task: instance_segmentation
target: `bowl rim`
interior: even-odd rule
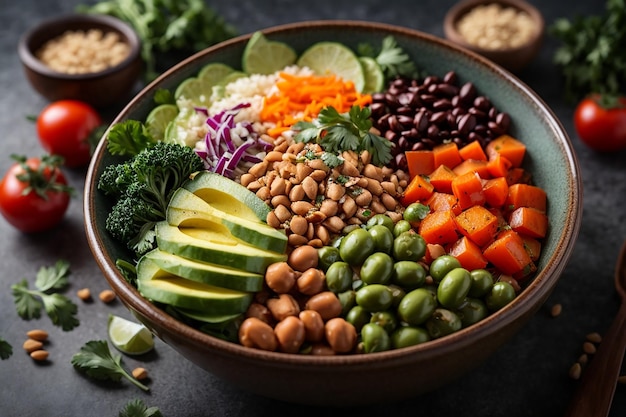
[[[261,30],[265,35],[295,33],[302,29],[334,29],[345,27],[362,30],[376,31],[419,38],[434,43],[443,48],[471,59],[495,74],[507,78],[514,88],[526,96],[547,115],[548,124],[562,139],[563,151],[571,173],[568,202],[569,211],[575,210],[579,215],[571,219],[570,227],[565,227],[556,245],[555,255],[511,303],[477,323],[445,337],[414,346],[382,352],[364,354],[325,356],[317,356],[271,352],[249,348],[208,335],[177,320],[140,295],[138,291],[123,278],[112,260],[107,258],[95,219],[94,196],[97,184],[96,171],[106,147],[106,140],[100,140],[87,172],[83,199],[87,240],[96,261],[108,282],[128,308],[185,340],[185,344],[218,351],[220,355],[232,357],[251,362],[264,361],[286,368],[313,366],[320,368],[355,367],[365,366],[369,369],[388,366],[391,362],[398,364],[415,355],[441,356],[471,345],[477,339],[483,339],[500,331],[513,322],[515,318],[528,313],[529,298],[534,297],[541,302],[535,304],[533,313],[543,304],[551,292],[573,251],[582,220],[582,182],[580,178],[578,161],[566,131],[554,113],[538,95],[515,76],[484,57],[444,39],[410,28],[383,23],[354,20],[315,20],[274,26]],[[171,75],[195,60],[229,46],[246,44],[252,33],[235,37],[200,51],[175,65],[155,79],[128,103],[111,124],[124,120],[134,105],[146,99],[145,93],[154,88]]]
[[[72,81],[87,80],[104,77],[118,72],[132,65],[140,55],[141,47],[141,41],[138,35],[130,25],[118,18],[107,15],[69,13],[48,18],[43,20],[27,31],[18,40],[18,54],[24,66],[36,73],[49,78]],[[50,29],[59,28],[59,34],[46,39],[49,40],[62,34],[67,30],[72,30],[74,25],[81,23],[90,23],[108,27],[112,30],[122,34],[130,48],[128,56],[116,65],[97,72],[93,72],[77,74],[69,74],[53,70],[36,57],[34,52],[30,47],[31,40],[36,36]]]
[[[535,6],[524,0],[461,0],[455,4],[449,9],[444,18],[444,32],[447,38],[452,41],[457,43],[463,47],[485,54],[498,55],[514,55],[541,41],[545,31],[545,22],[542,14]],[[512,7],[518,10],[525,11],[536,24],[537,28],[532,37],[524,44],[516,47],[503,49],[487,49],[470,43],[457,31],[457,24],[460,19],[475,7],[482,5],[489,5],[492,4],[498,4]]]

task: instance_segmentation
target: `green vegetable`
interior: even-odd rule
[[[294,130],[298,131],[295,137],[296,142],[318,142],[326,152],[337,153],[351,150],[359,153],[365,150],[369,152],[375,165],[384,165],[392,159],[391,150],[392,142],[370,131],[372,126],[371,111],[368,107],[361,108],[355,104],[348,113],[339,113],[334,107],[330,106],[321,110],[317,119],[311,122],[300,121],[294,125]]]
[[[135,399],[128,402],[120,412],[117,417],[162,417],[163,415],[157,407],[147,407],[140,399]]]
[[[0,338],[0,359],[3,360],[7,359],[12,355],[13,351],[12,346],[7,342],[4,339]]]
[[[141,122],[134,120],[127,120],[127,121],[113,125],[107,136],[107,148],[110,153],[114,155],[123,155],[134,156],[143,150],[156,142],[156,141],[150,134],[147,127]]]
[[[358,51],[360,55],[374,58],[376,62],[382,69],[386,79],[390,79],[401,76],[413,78],[420,78],[415,64],[408,55],[397,43],[393,36],[388,36],[383,39],[380,51],[376,52],[370,44],[362,44],[358,46]]]
[[[564,43],[555,51],[554,62],[560,67],[565,83],[565,97],[574,102],[591,93],[598,93],[606,97],[610,100],[615,100],[626,86],[626,56],[623,51],[626,43],[626,0],[607,0],[604,15],[578,16],[571,20],[563,18],[557,20],[549,27],[549,33]]]
[[[157,65],[155,53],[198,51],[214,44],[232,37],[236,34],[235,29],[229,25],[208,6],[204,0],[106,0],[93,5],[80,5],[77,10],[85,13],[110,15],[125,21],[136,31],[142,42],[141,55],[146,65],[146,77],[149,81],[157,76]]]
[[[29,320],[41,317],[41,308],[43,307],[55,326],[60,326],[65,332],[73,329],[79,325],[79,321],[76,317],[77,311],[77,306],[67,297],[57,292],[65,288],[68,284],[68,277],[70,273],[70,266],[68,262],[63,260],[58,260],[54,266],[48,267],[41,267],[38,272],[36,277],[35,286],[38,290],[31,290],[26,279],[24,279],[17,284],[11,286],[18,315],[25,320]]]
[[[203,169],[203,162],[190,147],[171,143],[158,142],[140,152],[130,160],[122,163],[107,166],[99,179],[98,188],[117,200],[106,220],[106,228],[115,238],[124,243],[138,255],[145,253],[155,247],[154,225],[158,222],[165,219],[166,209],[173,194],[193,173]]]
[[[94,379],[101,380],[111,380],[117,382],[125,378],[144,391],[148,391],[150,389],[133,377],[124,367],[121,355],[112,354],[106,340],[94,340],[86,343],[71,359],[71,364],[79,371],[83,372],[88,376]]]

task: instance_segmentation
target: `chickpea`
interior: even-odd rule
[[[323,291],[325,287],[325,275],[322,271],[315,268],[309,268],[301,274],[296,281],[296,285],[300,293],[307,295],[314,295],[319,293]]]
[[[276,298],[272,298],[267,301],[267,306],[270,311],[272,315],[277,321],[281,321],[290,316],[296,316],[299,314],[300,310],[299,304],[297,302],[291,295],[287,294],[281,294]]]
[[[293,250],[290,254],[288,258],[288,263],[294,270],[298,271],[303,272],[310,268],[314,268],[317,267],[318,261],[318,255],[316,249],[308,245],[304,245]]]
[[[325,291],[311,297],[305,304],[305,310],[314,310],[318,312],[322,318],[322,319],[326,321],[339,316],[342,309],[341,304],[337,296],[332,291]]]
[[[244,320],[239,329],[239,341],[243,346],[265,350],[274,351],[277,349],[278,343],[274,331],[270,325],[254,317],[251,317]]]
[[[265,281],[269,288],[279,294],[286,293],[292,289],[296,281],[296,272],[285,262],[277,262],[268,266],[265,273]]]
[[[275,326],[274,331],[278,343],[279,351],[287,353],[297,353],[305,340],[305,326],[301,320],[294,316],[289,316],[280,322]]]
[[[317,311],[311,310],[304,310],[300,312],[299,317],[304,326],[305,334],[305,340],[311,342],[318,342],[323,340],[324,336],[324,323],[321,316]]]
[[[327,342],[334,351],[338,353],[348,353],[355,348],[357,337],[357,333],[355,327],[342,318],[337,317],[328,321],[325,326],[325,333]]]
[[[274,321],[273,317],[271,313],[268,308],[264,305],[256,302],[252,302],[248,308],[245,314],[246,318],[254,317],[270,325],[272,325]]]
[[[329,356],[334,355],[336,354],[334,350],[328,345],[323,343],[317,343],[311,346],[311,355],[316,356]]]

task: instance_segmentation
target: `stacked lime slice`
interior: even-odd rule
[[[161,104],[153,109],[149,114],[146,120],[146,127],[153,138],[160,141],[164,139],[167,126],[178,115],[179,111],[178,107],[173,104]]]
[[[297,58],[296,52],[287,44],[280,42],[268,40],[261,32],[255,32],[247,43],[243,53],[242,62],[243,71],[249,74],[271,74],[295,63]]]
[[[317,74],[322,76],[334,74],[346,81],[353,81],[356,91],[363,92],[365,85],[365,75],[361,62],[355,53],[345,45],[334,42],[318,42],[304,51],[296,63],[302,67],[308,67]]]

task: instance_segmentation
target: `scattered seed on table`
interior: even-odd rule
[[[581,377],[582,367],[580,363],[576,362],[570,367],[569,374],[570,378],[577,380]]]
[[[46,361],[49,355],[48,351],[41,349],[34,351],[30,353],[31,358],[37,361]]]
[[[579,357],[578,362],[579,363],[584,366],[585,365],[588,363],[588,355],[585,353],[584,353]]]
[[[82,301],[87,301],[91,300],[91,293],[89,289],[90,288],[81,288],[83,289],[79,289],[76,294]]]
[[[599,333],[595,332],[593,332],[586,335],[586,340],[588,341],[596,344],[601,343],[602,339],[602,337]]]
[[[552,317],[556,317],[560,315],[562,311],[562,305],[557,303],[552,306],[550,313]]]
[[[111,290],[104,290],[100,292],[99,297],[101,301],[105,303],[109,303],[113,301],[116,297],[115,293]]]
[[[593,354],[596,352],[596,348],[594,344],[590,342],[584,342],[583,345],[583,351],[588,354]]]
[[[43,347],[43,343],[41,341],[29,338],[23,343],[23,347],[25,351],[29,353],[29,354],[35,351],[39,350]]]
[[[141,367],[137,367],[132,370],[132,375],[135,379],[140,380],[145,380],[148,376],[147,370],[145,368]]]
[[[48,339],[48,334],[45,330],[39,329],[33,329],[29,331],[26,334],[28,338],[42,342]]]

